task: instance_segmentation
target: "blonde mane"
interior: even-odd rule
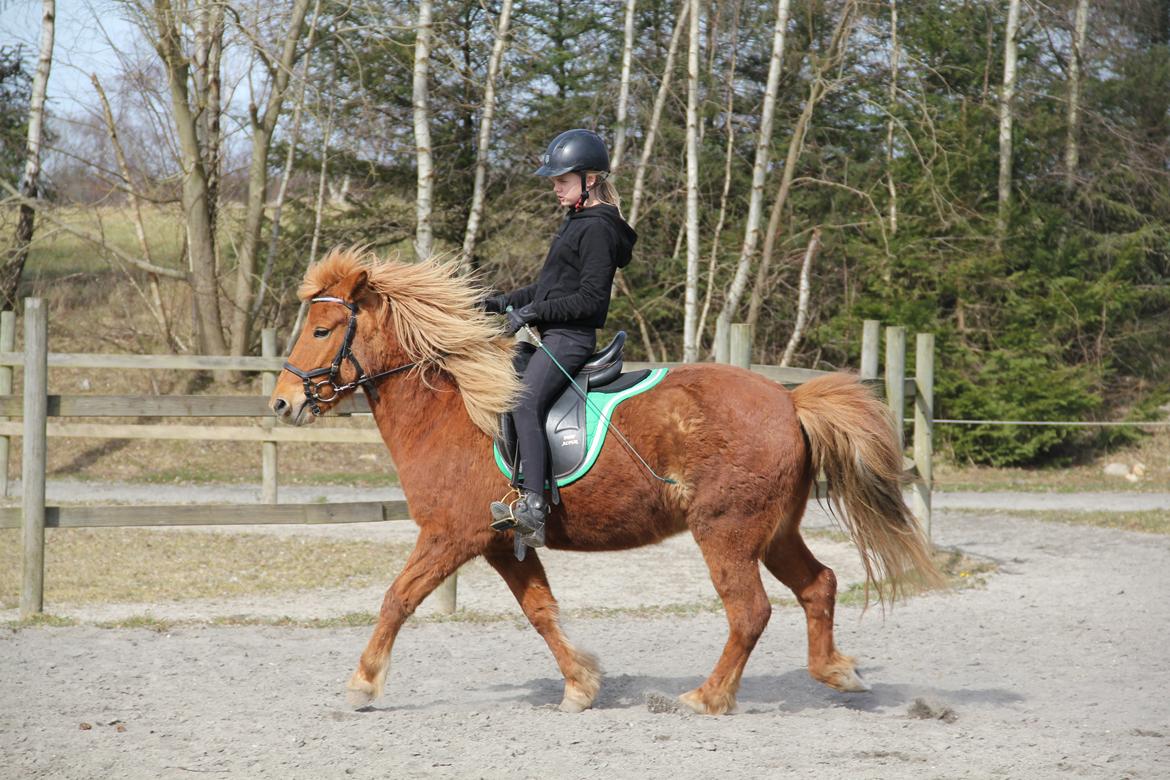
[[[368,288],[379,295],[378,320],[389,323],[408,359],[424,366],[435,365],[450,375],[459,389],[471,421],[491,437],[498,433],[500,414],[512,408],[521,388],[512,366],[513,340],[503,336],[498,323],[475,306],[483,292],[471,281],[459,274],[456,262],[426,261],[414,264],[380,259],[362,248],[335,248],[308,270],[297,294],[303,301],[318,295],[359,269],[368,271]]]

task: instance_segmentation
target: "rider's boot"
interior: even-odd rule
[[[538,492],[526,490],[522,498],[516,502],[512,509],[512,514],[516,524],[516,533],[522,542],[531,548],[543,547],[545,543],[545,524],[548,513],[548,504],[543,494]]]

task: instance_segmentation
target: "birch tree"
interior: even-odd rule
[[[279,58],[272,58],[258,40],[253,45],[270,74],[269,92],[262,112],[254,103],[248,107],[252,132],[251,153],[243,230],[238,240],[236,284],[231,324],[231,355],[244,355],[250,342],[250,319],[256,272],[256,260],[260,247],[260,235],[267,197],[269,153],[273,136],[298,56],[298,49],[310,0],[296,0],[291,11]]]
[[[624,24],[623,52],[616,123],[614,150],[611,161],[611,169],[617,171],[623,158],[626,143],[630,77],[632,57],[636,0],[627,0]]]
[[[891,32],[890,55],[890,74],[889,97],[886,145],[886,180],[888,195],[888,218],[890,235],[897,235],[897,192],[894,176],[894,134],[897,103],[897,83],[899,64],[899,54],[897,0],[890,0],[890,28]]]
[[[44,0],[42,7],[42,20],[38,59],[33,81],[30,101],[24,170],[19,186],[19,192],[24,199],[36,200],[39,190],[47,86],[52,64],[55,34],[55,0]],[[28,202],[21,202],[13,245],[0,270],[0,292],[3,296],[2,307],[7,310],[15,310],[19,288],[34,232],[35,210]]]
[[[751,261],[759,241],[761,212],[772,134],[773,119],[777,92],[783,57],[785,34],[788,22],[790,0],[778,0],[773,36],[772,50],[756,146],[748,213],[743,242],[735,274],[717,321],[717,330],[727,330],[736,311],[747,284]]]
[[[821,229],[818,225],[814,230],[806,249],[800,275],[797,310],[797,314],[792,333],[786,347],[779,364],[782,368],[789,366],[802,337],[807,320],[811,294],[811,267],[820,246],[821,234]]]
[[[1005,44],[1003,81],[1000,100],[999,139],[998,208],[996,226],[996,237],[997,249],[1002,249],[1002,244],[1006,231],[1011,205],[1012,171],[1013,152],[1012,145],[1013,111],[1017,65],[1018,30],[1020,7],[1020,0],[1009,0],[1009,7],[1005,33]]]
[[[1073,43],[1069,66],[1069,90],[1065,152],[1064,156],[1066,185],[1070,188],[1074,185],[1079,164],[1079,144],[1078,139],[1080,119],[1080,101],[1083,55],[1087,28],[1088,0],[1078,0],[1075,17]]]
[[[697,361],[696,325],[697,321],[697,292],[700,246],[698,210],[699,145],[698,138],[699,42],[699,0],[690,0],[689,44],[688,51],[688,78],[686,128],[686,169],[687,173],[686,222],[687,249],[685,295],[683,360],[688,363]]]
[[[489,61],[477,145],[477,156],[472,198],[463,244],[461,266],[464,272],[471,270],[473,257],[484,208],[487,171],[487,155],[490,144],[491,132],[495,103],[495,85],[509,30],[513,0],[504,0],[501,7],[492,53]]]
[[[417,168],[416,221],[415,254],[418,261],[428,259],[433,251],[433,233],[431,219],[434,179],[432,156],[432,146],[429,124],[429,93],[428,86],[430,53],[432,34],[432,0],[420,0],[417,18],[412,100]]]

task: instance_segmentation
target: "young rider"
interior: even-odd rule
[[[583,128],[564,131],[551,142],[536,175],[551,177],[555,196],[568,211],[551,245],[536,283],[486,300],[485,310],[506,315],[510,334],[528,324],[539,329],[544,348],[551,352],[564,371],[544,351],[522,341],[515,362],[523,383],[523,394],[512,412],[523,479],[522,495],[512,509],[521,539],[531,547],[543,546],[548,506],[545,491],[546,480],[551,480],[544,428],[547,411],[569,383],[566,373],[574,376],[596,349],[596,330],[605,325],[615,270],[629,264],[637,233],[622,219],[617,192],[605,178],[610,169],[608,150],[600,136]]]

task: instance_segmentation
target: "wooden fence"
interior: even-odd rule
[[[41,299],[25,299],[24,352],[15,352],[15,319],[12,311],[0,314],[0,491],[7,496],[9,436],[22,436],[22,506],[0,508],[0,528],[22,528],[21,618],[43,611],[45,528],[216,525],[349,523],[410,519],[406,501],[317,504],[278,504],[278,444],[292,442],[382,443],[378,430],[275,427],[266,403],[284,359],[276,355],[275,331],[263,332],[261,357],[111,355],[52,353],[48,352],[47,311]],[[47,442],[50,437],[256,441],[260,443],[263,476],[262,505],[48,506],[45,501]],[[863,333],[861,377],[884,388],[902,438],[906,399],[914,400],[914,460],[907,460],[907,471],[915,476],[914,511],[930,528],[931,432],[933,385],[933,335],[918,334],[915,379],[905,378],[905,329],[897,327],[886,328],[885,384],[878,383],[879,323],[866,320]],[[131,396],[49,395],[47,384],[48,368],[224,370],[262,372],[264,396]],[[725,351],[732,362],[792,387],[826,372],[750,363],[751,345],[747,325],[732,325]],[[48,420],[73,417],[193,417],[262,418],[261,426],[229,426],[63,423]],[[434,595],[440,612],[455,611],[457,575],[452,575]],[[343,415],[369,413],[363,398],[350,396],[334,412]],[[23,367],[23,395],[12,396],[13,367]],[[677,365],[678,363],[630,363],[628,369]],[[22,417],[21,423],[8,421],[8,417]]]

